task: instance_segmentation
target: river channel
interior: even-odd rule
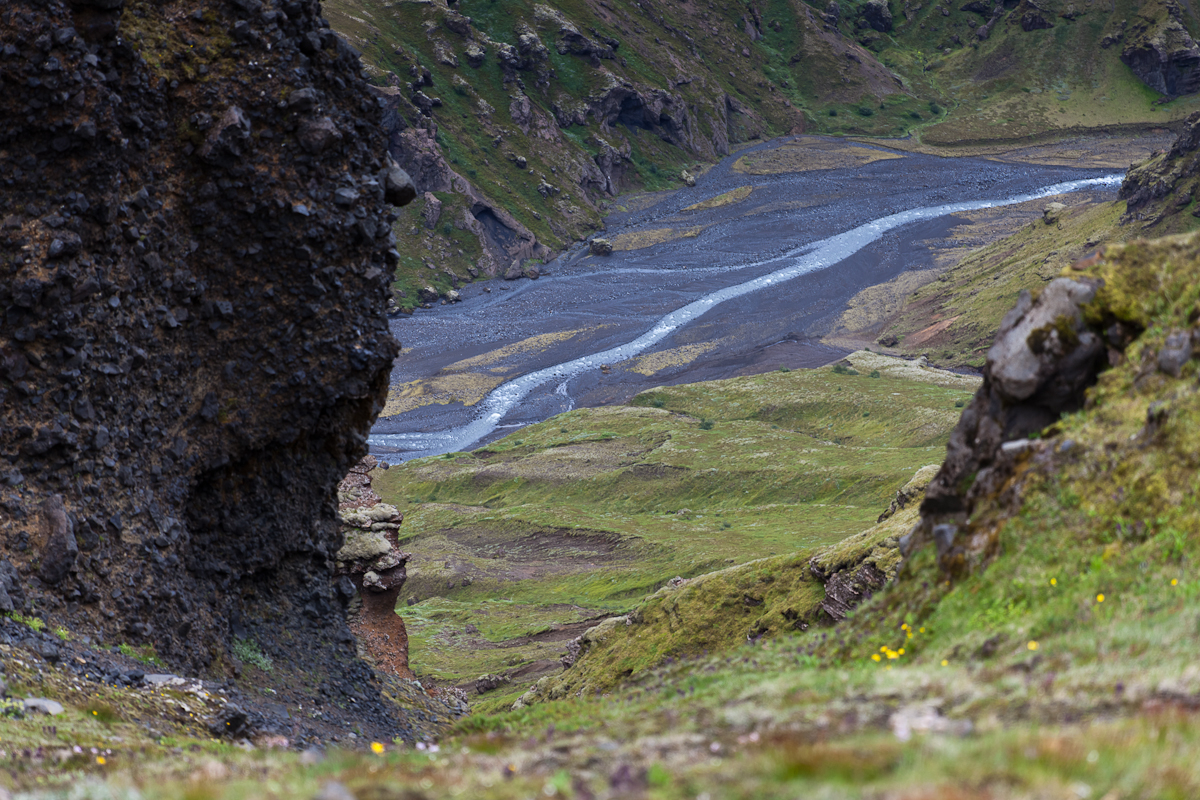
[[[571,408],[620,402],[650,386],[738,375],[774,343],[793,341],[795,366],[813,366],[835,360],[841,353],[817,341],[857,291],[929,264],[928,242],[946,234],[961,213],[1086,192],[1094,198],[1112,199],[1123,176],[1112,171],[894,153],[867,146],[816,140],[810,153],[794,142],[770,142],[732,155],[703,177],[696,188],[657,195],[610,215],[607,236],[626,246],[609,257],[590,256],[581,245],[550,263],[539,281],[485,281],[465,287],[464,302],[394,320],[392,329],[405,348],[393,371],[389,415],[381,418],[370,436],[371,452],[391,462],[470,449]],[[748,174],[747,156],[781,147],[801,170]],[[747,186],[749,195],[712,208],[694,208],[695,204]]]

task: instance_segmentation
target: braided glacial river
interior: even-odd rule
[[[373,451],[392,462],[467,450],[506,425],[506,420],[536,388],[550,386],[571,405],[570,382],[583,374],[598,371],[602,365],[621,363],[645,352],[724,303],[754,293],[766,293],[801,276],[834,267],[896,228],[953,214],[1015,204],[1090,189],[1110,189],[1120,183],[1124,175],[1112,174],[1093,178],[1056,183],[1025,193],[995,199],[962,201],[905,210],[875,219],[842,232],[765,258],[741,264],[736,268],[776,269],[743,282],[718,288],[659,317],[645,332],[630,341],[532,371],[498,385],[471,409],[473,417],[469,422],[441,430],[376,432],[368,438]]]

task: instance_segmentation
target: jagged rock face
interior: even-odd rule
[[[1121,186],[1119,197],[1127,202],[1125,221],[1141,220],[1152,226],[1189,206],[1192,202],[1197,177],[1200,171],[1200,112],[1189,117],[1184,128],[1167,153],[1131,168]]]
[[[386,325],[386,291],[395,260],[389,214],[414,194],[406,175],[388,159],[379,105],[363,83],[357,54],[334,36],[312,0],[179,0],[175,2],[12,0],[0,8],[0,310],[0,559],[1,605],[35,607],[73,631],[100,633],[106,642],[149,643],[173,667],[219,674],[229,665],[231,636],[251,637],[296,671],[321,668],[330,680],[367,680],[344,620],[349,590],[334,583],[332,557],[341,545],[334,503],[336,483],[365,451],[364,436],[382,404],[390,365],[399,350]]]
[[[1165,18],[1157,22],[1149,22],[1141,18],[1126,34],[1127,43],[1119,58],[1148,86],[1166,96],[1177,96],[1194,93],[1200,89],[1200,48],[1185,29],[1180,10],[1174,2],[1167,2]]]
[[[1012,473],[1013,466],[1029,443],[1025,438],[1053,423],[1063,414],[1083,407],[1086,389],[1094,383],[1100,370],[1107,365],[1106,355],[1111,344],[1123,346],[1126,340],[1118,325],[1107,333],[1108,343],[1086,325],[1082,308],[1096,296],[1097,282],[1060,277],[1049,283],[1036,300],[1023,291],[1015,308],[1006,315],[987,358],[983,383],[951,435],[944,464],[928,487],[921,508],[922,519],[901,544],[906,553],[930,541],[935,541],[944,569],[962,568],[970,556],[988,555],[973,552],[967,522],[978,498],[994,496]]]

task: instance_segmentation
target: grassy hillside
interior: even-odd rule
[[[465,685],[484,673],[504,673],[515,678],[500,694],[508,705],[538,676],[557,670],[563,643],[584,630],[578,623],[623,613],[675,577],[687,578],[748,561],[832,544],[871,525],[912,473],[937,459],[946,436],[978,380],[860,352],[848,360],[856,366],[786,372],[654,390],[639,395],[629,407],[577,410],[529,427],[477,451],[413,461],[377,477],[376,490],[405,513],[401,546],[414,552],[399,609],[408,626],[411,665],[419,676]]]

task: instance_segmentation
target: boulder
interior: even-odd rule
[[[40,511],[41,521],[41,538],[43,543],[40,555],[41,564],[38,573],[39,578],[49,584],[58,584],[67,576],[74,565],[79,551],[74,532],[74,527],[64,508],[62,495],[54,494],[44,500]]]
[[[25,713],[38,713],[50,716],[57,716],[65,712],[64,706],[56,701],[45,698],[30,697],[32,698],[24,698],[23,705]]]
[[[594,238],[589,245],[589,251],[591,255],[598,256],[610,256],[613,252],[613,246],[610,240],[603,238]]]
[[[868,27],[879,32],[889,32],[893,26],[893,16],[887,0],[868,0],[860,9],[859,27]]]
[[[403,206],[411,202],[416,196],[416,190],[410,177],[395,161],[389,154],[386,165],[377,178],[377,182],[384,188],[386,201],[392,205]]]
[[[473,68],[478,68],[482,66],[486,56],[486,48],[475,42],[469,42],[466,46],[464,53],[468,64]]]
[[[1106,345],[1085,323],[1082,310],[1096,295],[1097,281],[1059,278],[1049,283],[1035,300],[1028,291],[1022,292],[1015,308],[1006,315],[985,363],[983,383],[952,433],[944,463],[926,491],[919,524],[901,543],[906,553],[923,544],[935,541],[944,565],[956,563],[964,556],[958,544],[976,498],[997,491],[1007,479],[1029,436],[1051,424],[1063,414],[1083,407],[1086,388],[1093,384],[1106,359]]]
[[[1043,222],[1048,225],[1057,223],[1062,213],[1067,208],[1064,204],[1057,202],[1053,202],[1046,205],[1043,210]]]
[[[1036,30],[1053,28],[1053,22],[1049,19],[1051,15],[1031,0],[1022,0],[1013,12],[1011,17],[1018,20],[1023,31],[1028,32]]]

